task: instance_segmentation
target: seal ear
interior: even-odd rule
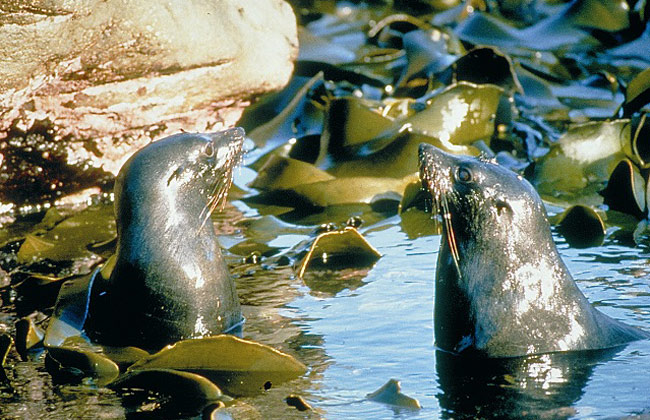
[[[512,215],[513,211],[512,207],[510,206],[508,202],[502,199],[496,199],[495,204],[496,209],[497,211],[497,215],[500,217],[505,214],[509,215],[510,216]]]

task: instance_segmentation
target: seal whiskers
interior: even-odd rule
[[[449,209],[448,194],[444,189],[438,187],[437,183],[432,181],[436,179],[435,166],[426,164],[425,160],[422,160],[420,166],[420,172],[423,184],[423,189],[430,192],[429,196],[432,207],[431,212],[433,216],[438,215],[442,216],[443,226],[443,232],[449,245],[451,253],[459,278],[461,277],[461,273],[459,265],[459,255],[452,220],[452,215]],[[434,217],[433,218],[437,226],[438,224],[438,219]]]
[[[228,192],[232,185],[234,168],[238,166],[243,159],[241,144],[234,143],[228,146],[226,155],[223,160],[223,176],[215,178],[208,201],[201,211],[199,217],[202,221],[199,229],[202,229],[216,209],[223,210],[225,205]],[[243,130],[237,128],[230,131],[236,136],[243,137]],[[241,130],[241,133],[236,130]]]

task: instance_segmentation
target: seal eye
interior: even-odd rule
[[[472,181],[473,177],[471,170],[465,167],[459,167],[457,171],[456,176],[457,180],[463,183],[468,183]]]
[[[203,152],[207,157],[212,157],[214,154],[214,147],[212,143],[213,142],[211,142],[207,144],[204,149]]]

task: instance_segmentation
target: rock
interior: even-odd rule
[[[283,87],[290,78],[298,47],[296,21],[290,6],[282,0],[174,0],[163,2],[135,0],[10,0],[0,3],[0,202],[26,203],[44,201],[82,189],[99,182],[109,183],[128,156],[148,142],[179,131],[210,131],[235,124],[248,100],[257,95]]]

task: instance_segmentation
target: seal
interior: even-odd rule
[[[434,329],[436,344],[440,350],[455,353],[476,353],[490,357],[506,357],[574,350],[603,349],[650,337],[648,333],[616,321],[592,307],[579,289],[561,258],[553,241],[543,203],[532,185],[516,174],[486,159],[451,155],[427,144],[421,144],[419,148],[420,176],[423,187],[429,193],[433,211],[441,216],[443,231],[435,278]]]
[[[107,280],[96,279],[92,289],[85,329],[92,340],[109,345],[130,345],[148,349],[156,349],[175,341],[233,331],[244,322],[235,286],[222,255],[210,217],[215,208],[223,206],[232,181],[233,168],[241,161],[244,132],[240,127],[211,134],[177,134],[152,143],[135,153],[122,167],[116,179],[114,189],[117,230],[117,244],[114,269]]]

